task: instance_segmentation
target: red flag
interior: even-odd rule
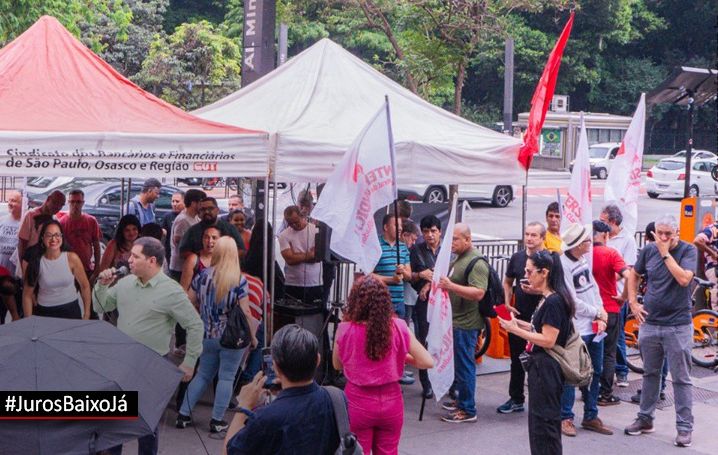
[[[560,66],[562,56],[564,48],[570,34],[574,18],[574,14],[572,11],[570,17],[564,28],[549,57],[532,99],[530,112],[528,122],[528,127],[524,135],[524,143],[520,149],[518,159],[525,169],[529,169],[534,154],[538,152],[539,148],[538,138],[541,133],[547,111],[553,96]]]

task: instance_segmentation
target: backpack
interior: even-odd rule
[[[324,386],[323,388],[327,391],[331,399],[333,407],[339,438],[339,445],[337,449],[334,453],[336,455],[363,455],[363,450],[357,439],[355,434],[350,431],[348,414],[343,392],[339,389],[333,386]]]
[[[236,303],[227,313],[227,319],[225,327],[221,335],[219,343],[223,347],[229,349],[243,349],[250,345],[252,339],[250,326],[246,316],[239,303],[239,298]]]
[[[565,379],[566,385],[582,387],[588,386],[591,382],[593,374],[593,368],[590,355],[587,347],[572,323],[572,332],[569,336],[565,347],[561,347],[557,343],[553,348],[545,350],[552,358],[558,362]]]
[[[504,302],[505,296],[501,279],[496,271],[491,265],[485,256],[477,256],[471,260],[465,270],[464,278],[464,282],[468,284],[469,280],[469,276],[478,260],[483,260],[487,265],[489,274],[487,287],[484,296],[479,302],[479,312],[483,318],[493,318],[497,317],[494,307],[506,303]]]

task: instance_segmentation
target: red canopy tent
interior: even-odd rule
[[[142,89],[120,74],[76,39],[54,17],[44,16],[20,36],[0,50],[0,175],[15,176],[56,175],[122,177],[194,176],[198,175],[259,177],[268,175],[268,135],[264,132],[245,129],[202,119],[169,104]]]

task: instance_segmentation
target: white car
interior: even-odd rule
[[[591,176],[595,176],[599,179],[603,180],[607,178],[609,172],[612,164],[617,154],[621,144],[620,142],[609,142],[605,143],[599,143],[589,146],[589,159]],[[570,163],[569,169],[572,172],[575,160]]]
[[[685,159],[678,158],[674,159],[663,159],[650,169],[647,174],[647,193],[650,198],[656,198],[661,195],[682,197],[684,193],[685,177]],[[716,159],[698,159],[691,163],[690,188],[690,196],[715,196],[718,183],[713,179],[711,172],[718,162]]]
[[[497,185],[463,184],[459,186],[459,200],[476,201],[487,201],[496,207],[507,207],[514,198],[514,191],[512,185]],[[398,188],[399,198],[404,198],[411,201],[421,201],[431,203],[438,203],[447,202],[449,193],[447,185],[433,184],[435,185],[406,185]]]
[[[691,155],[691,160],[706,159],[711,159],[715,160],[718,159],[718,156],[712,152],[705,150],[692,150]],[[685,160],[686,154],[686,150],[681,150],[670,157],[665,159],[672,159],[679,158]]]

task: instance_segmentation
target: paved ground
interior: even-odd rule
[[[443,412],[435,402],[427,402],[424,421],[417,421],[421,401],[419,383],[405,388],[405,417],[399,453],[409,455],[437,454],[446,455],[489,453],[497,455],[529,453],[526,413],[499,416],[494,409],[507,398],[508,372],[478,376],[476,394],[479,419],[477,423],[455,424],[441,422],[439,418]],[[623,402],[617,406],[600,409],[600,417],[616,433],[612,436],[605,436],[580,430],[576,438],[563,438],[564,452],[568,454],[589,453],[593,455],[642,453],[663,454],[671,452],[693,454],[715,454],[718,441],[714,436],[718,415],[718,375],[702,369],[696,369],[693,373],[703,377],[694,379],[696,399],[694,403],[695,428],[693,446],[689,449],[674,448],[672,441],[675,436],[674,407],[670,405],[656,412],[656,433],[637,437],[624,436],[622,428],[633,421],[638,405]],[[211,400],[208,393],[194,411],[196,426],[180,430],[174,428],[175,411],[169,409],[165,414],[160,432],[160,453],[170,455],[221,454],[221,440],[209,438],[208,427]],[[631,373],[631,389],[616,389],[624,395],[630,394],[640,383],[639,376]],[[124,454],[136,454],[135,443],[126,444]],[[578,400],[574,410],[580,417],[582,403]],[[231,419],[232,413],[228,412],[227,417]]]

